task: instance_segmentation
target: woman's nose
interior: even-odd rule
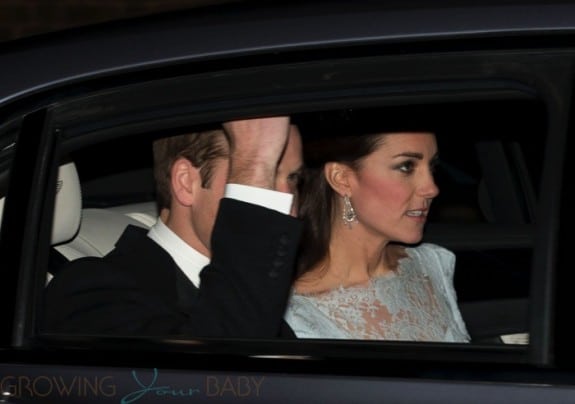
[[[420,194],[426,198],[430,198],[428,199],[435,198],[439,193],[439,189],[435,182],[433,175],[431,172],[426,175],[426,177],[421,185],[420,192]]]

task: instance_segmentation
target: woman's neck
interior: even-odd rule
[[[336,287],[356,285],[366,283],[373,277],[385,275],[393,271],[395,265],[389,263],[387,249],[389,241],[366,234],[357,223],[354,228],[350,229],[344,225],[335,227],[331,238],[328,255],[316,266],[302,276],[296,283],[296,291],[303,293],[310,292],[319,292],[332,289]]]

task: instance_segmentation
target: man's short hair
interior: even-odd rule
[[[185,158],[190,161],[192,165],[200,169],[200,174],[202,181],[202,187],[209,188],[213,171],[214,161],[219,158],[229,158],[229,147],[223,129],[214,129],[158,139],[153,144],[154,168],[154,176],[156,184],[157,200],[159,209],[170,208],[171,200],[171,170],[172,166],[177,159],[181,157]]]

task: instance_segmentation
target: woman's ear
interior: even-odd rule
[[[349,177],[351,172],[351,168],[344,164],[336,162],[329,162],[324,165],[324,174],[329,185],[341,196],[346,195],[350,195],[350,190]]]
[[[198,190],[198,187],[201,187],[201,178],[199,170],[188,160],[186,158],[180,157],[173,164],[171,170],[171,191],[174,202],[184,206],[193,206]]]

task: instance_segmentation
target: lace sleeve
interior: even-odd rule
[[[429,275],[437,286],[443,293],[449,303],[454,321],[458,332],[463,335],[466,341],[470,341],[470,337],[461,314],[457,301],[457,295],[455,290],[453,281],[455,268],[456,258],[455,254],[451,251],[443,247],[429,243],[424,243],[417,248],[418,252],[423,256],[419,257],[425,262],[432,262],[436,265],[424,265]]]
[[[296,295],[292,293],[285,316],[285,319],[292,329],[298,338],[317,338],[340,339],[347,339],[352,337],[339,327],[321,312],[313,300],[303,295]]]

